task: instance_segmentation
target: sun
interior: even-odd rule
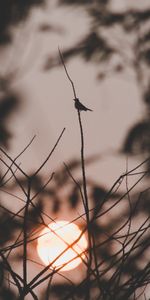
[[[52,222],[40,232],[38,239],[37,246],[37,251],[40,258],[45,265],[50,265],[50,267],[56,269],[61,267],[61,271],[68,271],[77,267],[82,261],[82,260],[86,258],[85,253],[85,249],[86,251],[88,245],[86,237],[79,228],[76,224],[67,222],[67,221],[62,220],[60,221]]]

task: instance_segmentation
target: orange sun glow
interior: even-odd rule
[[[70,223],[66,221],[57,221],[56,223],[54,222],[51,223],[41,231],[38,238],[37,249],[38,254],[40,258],[46,266],[50,264],[50,267],[58,269],[56,268],[62,267],[61,270],[66,271],[76,268],[82,261],[82,259],[85,259],[85,255],[84,253],[87,248],[87,240],[84,233],[80,238],[81,233],[82,233],[78,226],[73,223]],[[68,246],[70,246],[68,250]]]

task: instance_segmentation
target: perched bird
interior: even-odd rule
[[[84,111],[92,111],[92,110],[86,107],[80,102],[78,98],[76,98],[72,100],[76,101],[75,102],[75,107],[77,110]]]

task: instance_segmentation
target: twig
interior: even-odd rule
[[[83,204],[85,210],[85,205],[84,198],[80,184],[77,182],[71,173],[69,169],[69,168],[65,162],[64,165],[69,175],[78,188],[79,189]]]
[[[65,127],[62,131],[55,144],[51,151],[47,157],[41,165],[32,176],[33,177],[35,177],[40,171],[47,162],[55,150],[64,132],[66,128]]]
[[[31,181],[29,178],[28,183],[28,187],[27,198],[27,202],[25,208],[24,216],[23,229],[24,240],[23,243],[23,274],[24,288],[25,290],[27,283],[27,223],[28,209],[30,201],[31,185]]]
[[[89,259],[88,268],[87,272],[89,277],[90,271],[92,260],[92,243],[90,226],[89,207],[88,203],[87,186],[85,170],[84,151],[84,136],[82,124],[80,111],[81,110],[77,109],[79,125],[80,129],[81,143],[81,161],[82,173],[83,183],[84,201],[86,217],[88,232],[89,253]],[[75,100],[77,98],[76,93],[75,87],[73,82],[68,72],[64,61],[63,56],[59,48],[58,46],[58,48],[59,54],[67,77],[71,84]],[[89,297],[89,289],[87,289],[87,300]]]
[[[59,53],[61,60],[61,61],[65,70],[67,76],[71,84],[74,96],[75,100],[77,98],[74,84],[69,74],[65,65],[65,64],[62,53],[61,52],[59,46],[58,49]]]
[[[32,139],[30,141],[25,147],[15,158],[10,166],[9,168],[8,166],[8,169],[4,175],[2,176],[1,181],[2,182],[6,176],[10,169],[13,165],[16,160],[27,150],[34,140],[36,136],[35,134]],[[17,171],[18,167],[18,165],[16,169]],[[19,166],[20,168],[20,163]]]

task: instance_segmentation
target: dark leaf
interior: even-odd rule
[[[4,122],[3,121],[8,119],[9,118],[11,113],[13,113],[17,109],[19,105],[19,101],[16,95],[10,94],[11,95],[6,95],[2,100],[1,98],[0,105],[0,122]]]
[[[0,3],[0,42],[3,44],[5,44],[11,41],[11,37],[9,31],[10,26],[13,25],[14,25],[23,20],[27,17],[32,7],[36,6],[37,5],[42,5],[46,2],[43,0],[32,0],[28,1],[24,0],[20,1],[16,0],[13,1],[9,0],[1,0]]]
[[[72,190],[70,195],[69,196],[69,200],[68,198],[70,205],[71,203],[71,207],[74,208],[76,207],[78,203],[80,198],[79,197],[79,192],[77,187],[75,186]]]
[[[149,43],[150,41],[150,31],[146,32],[140,39],[140,43],[142,44],[145,43]]]
[[[140,55],[140,58],[145,61],[146,64],[150,65],[150,49],[145,49],[147,50],[143,50]]]
[[[63,5],[74,5],[78,6],[82,5],[86,6],[84,5],[88,5],[92,2],[89,0],[76,0],[78,1],[74,0],[69,1],[71,0],[59,0],[59,3]]]
[[[10,118],[12,113],[16,112],[19,106],[19,100],[17,96],[13,94],[6,94],[0,101],[0,144],[6,148],[9,148],[9,143],[12,136],[12,135],[9,129],[8,122],[9,118]],[[7,81],[5,83],[3,79],[3,81],[0,82],[3,84],[3,88],[5,88],[4,85],[6,83],[7,85]]]
[[[0,285],[1,287],[4,279],[4,266],[3,262],[0,262]]]
[[[104,199],[107,193],[107,191],[105,189],[98,186],[94,186],[93,188],[92,195],[93,199],[97,205],[98,203],[100,204]]]
[[[13,237],[16,230],[22,227],[21,226],[21,225],[18,220],[14,219],[12,219],[12,215],[11,217],[8,213],[4,212],[6,213],[1,213],[0,218],[0,245],[2,245],[6,243],[8,241]]]
[[[59,198],[55,196],[53,199],[53,205],[52,209],[53,213],[57,213],[60,209],[60,205],[61,205]]]
[[[147,189],[141,193],[140,203],[139,204],[137,208],[137,212],[140,213],[142,212],[146,214],[144,215],[150,215],[150,189]],[[138,195],[135,196],[138,197]]]
[[[38,203],[34,204],[34,207],[31,209],[30,209],[28,213],[29,227],[31,226],[32,228],[33,224],[38,224],[39,222],[40,220],[41,222],[41,216],[40,218],[43,208],[43,206],[42,199],[38,199]]]
[[[1,287],[0,290],[0,300],[16,300],[16,296],[13,291],[12,291],[6,287]]]
[[[82,41],[81,46],[81,54],[85,60],[92,60],[95,62],[99,62],[105,60],[109,58],[113,52],[113,50],[107,43],[106,39],[105,39],[95,32],[92,32]]]
[[[90,227],[93,234],[95,238],[95,241],[97,237],[98,239],[100,236],[101,234],[102,236],[103,230],[102,226],[99,225],[95,222],[94,221],[91,225],[91,227]]]
[[[144,94],[144,100],[147,105],[150,106],[150,86],[148,86],[148,87]]]
[[[149,153],[150,151],[150,122],[148,121],[144,121],[142,122],[137,124],[132,128],[131,129],[125,140],[123,147],[123,152],[131,154],[138,154]]]
[[[9,148],[9,144],[11,137],[12,139],[12,134],[5,128],[6,127],[2,125],[4,124],[0,124],[0,145],[6,148]]]
[[[58,299],[62,299],[69,293],[67,292],[71,293],[70,292],[72,293],[74,286],[69,285],[65,284],[64,285],[62,284],[58,285],[51,286],[51,295],[55,295],[56,296],[60,298]]]

